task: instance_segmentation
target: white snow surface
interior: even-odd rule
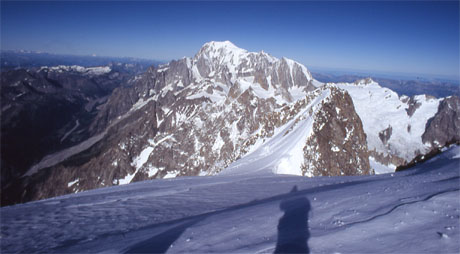
[[[384,165],[375,160],[375,158],[371,157],[369,157],[370,167],[375,170],[375,174],[379,174],[390,173],[395,172],[396,166],[392,164],[388,165]]]
[[[137,253],[144,252],[193,253],[273,253],[280,243],[293,243],[313,253],[460,253],[460,243],[459,157],[460,147],[455,146],[434,158],[407,171],[379,175],[305,178],[300,176],[267,174],[226,175],[207,177],[187,177],[139,182],[127,185],[104,188],[33,202],[1,208],[1,253],[21,252],[64,253]]]
[[[146,162],[147,162],[148,158],[153,151],[155,149],[152,147],[148,147],[144,149],[143,150],[136,158],[134,158],[131,164],[133,166],[137,169],[141,168]]]
[[[132,166],[136,168],[134,172],[132,173],[128,173],[125,177],[120,179],[114,180],[114,184],[123,185],[131,183],[135,176],[138,172],[141,167],[147,162],[148,158],[153,151],[155,149],[152,147],[147,147],[136,157],[135,157],[131,163]],[[157,173],[153,171],[154,170],[149,169],[149,175],[153,173]]]
[[[77,179],[68,183],[68,187],[70,187],[80,181],[78,180],[80,179]]]
[[[399,156],[407,161],[411,161],[416,155],[417,150],[423,153],[429,151],[429,145],[422,142],[422,135],[425,131],[427,121],[435,115],[438,109],[439,103],[442,99],[430,98],[424,95],[415,96],[415,102],[420,103],[420,107],[416,109],[413,115],[409,116],[406,111],[409,107],[408,103],[403,101],[395,92],[387,88],[382,87],[372,80],[367,84],[363,79],[360,83],[338,83],[337,87],[347,90],[351,97],[357,113],[360,117],[363,124],[363,128],[367,136],[368,146],[369,150],[375,150],[385,155],[390,152]],[[389,127],[392,127],[392,134],[386,146],[379,137],[379,133]]]

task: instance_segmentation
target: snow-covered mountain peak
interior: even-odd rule
[[[303,74],[309,81],[314,79],[305,66],[293,60],[284,57],[279,59],[263,51],[257,52],[250,52],[244,49],[238,47],[229,41],[218,42],[216,41],[210,41],[212,42],[205,43],[193,59],[194,62],[202,66],[204,65],[211,66],[212,69],[222,69],[222,67],[227,67],[227,72],[234,73],[241,73],[247,76],[247,72],[264,71],[265,76],[270,76],[267,72],[275,69],[284,68],[280,71],[276,70],[278,73],[283,72],[288,72],[287,75],[295,75],[296,70]]]
[[[238,94],[242,93],[250,87],[255,92],[256,96],[265,98],[272,97],[276,99],[279,104],[287,103],[298,100],[306,95],[306,92],[311,91],[322,84],[315,80],[305,66],[288,58],[283,58],[279,59],[270,55],[263,51],[257,52],[251,52],[240,48],[228,41],[221,42],[211,41],[203,45],[196,55],[192,58],[185,59],[186,65],[191,74],[191,83],[196,84],[213,83],[225,86],[226,94],[230,88]],[[161,65],[158,71],[166,71],[164,74],[168,75],[169,67]],[[202,88],[207,89],[207,87],[199,85],[194,93],[201,93]],[[170,78],[174,79],[175,75]]]
[[[51,72],[56,72],[60,73],[65,72],[75,72],[82,73],[86,75],[100,75],[108,73],[112,70],[109,66],[84,67],[82,66],[74,65],[70,66],[64,65],[57,65],[59,66],[54,66],[50,67],[46,66],[43,66],[39,69],[39,73],[40,71]]]
[[[248,52],[245,50],[238,47],[229,41],[217,42],[219,41],[212,41],[204,44],[199,51],[195,57],[195,59],[204,58],[209,61],[216,60],[221,63],[229,62],[234,65],[238,65],[240,58],[244,58]]]
[[[247,52],[247,51],[238,47],[230,41],[226,40],[227,41],[211,41],[206,43],[202,46],[202,50],[211,50],[216,51],[220,50],[233,51]]]

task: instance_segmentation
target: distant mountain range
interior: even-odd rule
[[[264,174],[293,174],[311,177],[318,176],[362,175],[395,171],[396,167],[408,164],[414,159],[460,141],[460,100],[456,95],[445,98],[426,95],[408,96],[399,94],[369,78],[347,82],[327,83],[311,74],[302,64],[286,58],[278,59],[264,52],[249,52],[227,41],[205,43],[194,57],[187,57],[141,71],[129,71],[130,64],[114,64],[99,67],[61,66],[11,70],[2,75],[2,151],[19,144],[16,150],[2,156],[2,205],[40,199],[113,185],[120,185],[142,180],[186,176]],[[63,105],[70,105],[67,118],[58,114],[57,101],[64,100]],[[45,142],[34,126],[39,126],[47,132]],[[43,122],[62,121],[51,127],[43,127]],[[56,109],[56,113],[42,117],[37,112],[45,113]],[[29,146],[26,152],[18,148]],[[25,132],[36,139],[26,138]]]
[[[420,94],[425,94],[437,97],[438,98],[445,97],[453,95],[460,96],[460,86],[459,81],[454,81],[442,79],[433,79],[413,78],[383,77],[379,75],[337,74],[331,74],[331,72],[325,71],[312,72],[313,76],[322,82],[353,82],[356,80],[370,77],[381,85],[381,86],[389,88],[401,95],[413,96]]]
[[[128,57],[116,57],[94,56],[67,55],[65,54],[54,54],[43,52],[20,50],[2,50],[0,53],[0,66],[2,71],[18,68],[28,68],[46,66],[69,65],[76,65],[86,67],[107,65],[111,63],[135,64],[146,68],[152,65],[157,65],[165,62],[164,61],[144,59]]]

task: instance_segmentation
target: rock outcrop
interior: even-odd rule
[[[353,102],[349,94],[345,91],[332,86],[331,88],[331,96],[321,104],[321,109],[314,114],[313,133],[308,140],[304,148],[304,165],[303,169],[304,175],[313,176],[361,175],[367,175],[372,173],[369,163],[369,156],[367,148],[366,134],[364,132],[361,120],[354,108]]]
[[[438,112],[427,122],[426,129],[422,136],[423,142],[431,144],[433,148],[439,148],[451,143],[460,142],[460,101],[459,97],[455,96],[451,96],[442,100],[439,105]]]

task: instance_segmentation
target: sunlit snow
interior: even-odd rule
[[[411,116],[407,113],[408,103],[403,101],[404,96],[399,97],[396,93],[386,88],[382,87],[372,80],[368,84],[364,80],[358,83],[339,83],[337,86],[348,91],[352,98],[355,109],[362,121],[364,130],[367,136],[368,146],[369,150],[375,150],[386,155],[389,150],[408,161],[411,161],[416,155],[416,151],[427,152],[430,147],[422,142],[421,136],[425,131],[427,121],[435,115],[437,111],[440,99],[429,98],[424,95],[415,96],[414,99],[420,105]],[[393,132],[388,141],[388,145],[384,144],[379,137],[379,133],[390,127]]]

